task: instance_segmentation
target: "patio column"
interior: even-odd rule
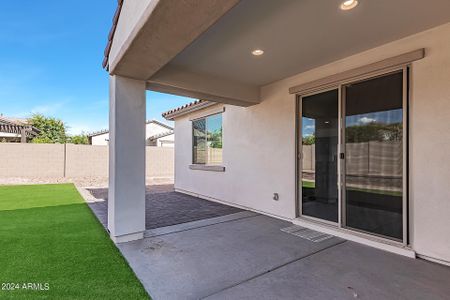
[[[111,239],[117,243],[130,241],[143,238],[143,233],[145,229],[145,130],[146,102],[145,94],[146,88],[145,82],[114,75],[110,77],[110,108],[109,127],[110,131],[109,144],[109,183],[108,206],[108,227]]]
[[[21,128],[21,143],[25,143],[27,142],[26,135],[26,130],[23,126],[23,128]]]

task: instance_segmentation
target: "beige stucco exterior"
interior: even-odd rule
[[[296,96],[288,93],[290,87],[362,66],[417,49],[425,48],[425,58],[412,63],[409,132],[409,193],[410,212],[409,217],[411,247],[417,254],[446,262],[450,262],[450,108],[450,22],[448,24],[410,36],[332,63],[270,84],[261,88],[261,103],[247,108],[226,105],[223,117],[223,164],[226,168],[225,172],[212,172],[189,169],[192,160],[191,115],[185,115],[176,119],[175,126],[176,143],[175,152],[175,185],[176,189],[209,198],[253,209],[263,213],[285,219],[294,219],[296,215],[296,167],[295,110]],[[278,201],[273,200],[273,193],[278,193],[280,197]],[[208,114],[207,109],[194,114]]]

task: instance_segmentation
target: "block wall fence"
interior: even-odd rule
[[[14,177],[33,178],[37,177],[50,178],[55,178],[104,177],[108,177],[108,146],[79,145],[69,144],[40,144],[0,143],[0,152],[1,156],[0,165],[0,177]],[[152,147],[148,146],[146,149],[146,177],[174,177],[174,148]]]

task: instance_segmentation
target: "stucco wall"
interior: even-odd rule
[[[135,28],[140,20],[149,4],[155,5],[160,0],[124,0],[119,19],[115,33],[114,38],[109,57],[110,62],[115,62],[121,48]]]
[[[188,167],[191,162],[191,125],[188,116],[180,117],[175,124],[176,143],[175,162],[175,188],[249,207],[285,218],[295,218],[295,97],[287,92],[289,87],[321,78],[421,48],[426,48],[426,58],[412,63],[412,72],[410,108],[410,228],[411,243],[414,250],[419,254],[443,260],[450,261],[450,62],[450,23],[358,54],[286,79],[262,87],[261,92],[263,103],[247,108],[227,106],[223,116],[223,158],[226,169],[224,173],[190,170]],[[271,200],[274,192],[280,193],[279,201]]]
[[[175,141],[174,134],[170,134],[172,135],[165,136],[157,139],[156,142],[156,146],[161,147],[168,147],[173,148],[174,146]]]
[[[92,136],[92,145],[98,145],[96,146],[104,145],[108,145],[109,139],[109,132],[108,132],[94,136]]]

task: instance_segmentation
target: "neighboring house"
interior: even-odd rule
[[[173,128],[170,126],[155,120],[150,120],[146,122],[146,144],[149,146],[173,147],[174,141],[174,137]],[[108,145],[109,141],[109,130],[103,130],[96,132],[94,132],[88,135],[89,141],[91,145]]]
[[[145,142],[140,140],[145,116],[146,90],[182,95],[204,100],[165,114],[166,118],[175,120],[175,190],[255,211],[364,244],[411,257],[418,256],[450,265],[450,121],[450,1],[433,1],[429,5],[420,0],[376,1],[316,1],[231,0],[217,1],[140,1],[120,0],[103,63],[110,75],[110,114],[115,137],[110,146],[110,183],[109,227],[111,238],[117,242],[143,238],[144,227],[145,191],[144,180]],[[133,130],[140,134],[129,135]]]
[[[107,129],[103,130],[102,130],[88,134],[89,144],[94,145],[108,145],[109,141],[109,130],[105,130]]]
[[[152,136],[147,139],[147,144],[148,146],[167,147],[174,147],[174,135],[173,130],[158,134]]]
[[[28,119],[22,118],[16,118],[6,117],[2,115],[0,117],[0,142],[19,143],[19,142],[24,143],[28,142],[40,132],[39,129],[34,127],[29,124]]]

